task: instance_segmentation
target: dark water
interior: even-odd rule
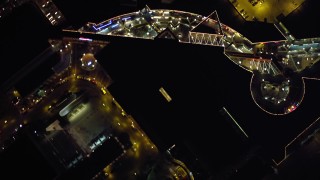
[[[195,154],[208,163],[212,170],[216,172],[242,154],[244,150],[248,148],[246,143],[242,142],[239,136],[226,121],[219,111],[225,104],[228,94],[231,91],[226,84],[230,84],[234,74],[228,70],[226,66],[233,65],[222,53],[223,49],[219,48],[203,46],[196,46],[163,41],[154,42],[146,40],[128,40],[113,43],[101,53],[99,58],[101,63],[115,80],[115,85],[110,87],[112,93],[119,102],[138,122],[152,139],[158,145],[160,150],[164,151],[174,144],[184,142],[189,145]],[[173,99],[171,103],[166,102],[159,92],[159,87],[164,87],[165,89]],[[242,82],[242,75],[247,72],[243,71],[235,81]],[[120,48],[122,52],[121,55],[114,50]],[[236,89],[241,89],[246,86],[241,85]],[[137,51],[142,52],[137,55]]]

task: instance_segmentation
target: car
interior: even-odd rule
[[[104,87],[103,88],[102,86],[101,91],[105,96],[106,92],[106,91]]]

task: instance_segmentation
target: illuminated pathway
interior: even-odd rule
[[[259,42],[253,43],[238,32],[220,22],[216,11],[208,16],[204,16],[187,12],[172,10],[152,10],[147,6],[139,11],[118,16],[107,20],[98,24],[92,23],[88,23],[76,32],[113,36],[117,36],[148,39],[152,40],[156,38],[175,38],[181,43],[189,43],[203,45],[223,47],[225,55],[232,61],[239,66],[253,74],[250,86],[252,98],[259,107],[266,112],[275,115],[280,115],[287,114],[295,110],[299,106],[303,99],[305,91],[305,87],[303,78],[316,78],[307,72],[314,67],[312,66],[319,61],[320,51],[320,38],[314,38],[297,40],[293,37],[287,40],[267,42]],[[204,33],[203,29],[207,29]]]

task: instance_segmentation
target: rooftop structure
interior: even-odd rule
[[[264,42],[252,42],[248,39],[230,27],[220,22],[217,12],[211,13],[208,17],[191,13],[174,10],[167,10],[163,9],[157,10],[152,10],[147,6],[139,11],[118,16],[107,20],[98,24],[93,23],[89,23],[78,31],[85,33],[113,36],[118,36],[148,39],[152,40],[165,30],[170,30],[180,43],[187,43],[223,47],[225,55],[232,61],[243,69],[253,73],[250,86],[251,94],[254,101],[261,109],[270,114],[279,115],[288,114],[297,108],[301,103],[303,99],[305,91],[304,82],[303,78],[314,78],[313,74],[307,73],[313,65],[319,61],[319,46],[320,38],[313,38],[296,40],[280,22],[277,27],[287,40]]]

